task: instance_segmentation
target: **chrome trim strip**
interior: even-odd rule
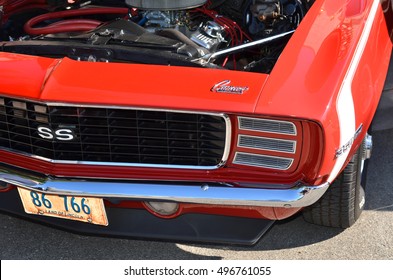
[[[372,136],[367,133],[364,139],[364,146],[365,152],[364,150],[363,160],[366,160],[371,158],[373,145],[373,141]]]
[[[238,119],[238,129],[241,130],[249,131],[262,132],[278,134],[284,135],[297,136],[297,128],[295,124],[291,122],[287,121],[275,120],[261,118],[257,118],[245,117],[239,116]],[[292,133],[287,133],[263,130],[256,130],[252,129],[244,128],[241,127],[241,119],[249,120],[262,121],[274,123],[280,123],[292,125],[294,131],[293,135]]]
[[[296,152],[296,147],[297,141],[277,138],[261,137],[252,135],[240,134],[238,136],[237,146],[243,148],[258,150],[264,151],[283,152],[281,153],[295,154]],[[259,140],[269,140],[280,142],[280,141],[283,142],[291,143],[293,146],[293,150],[291,151],[287,151],[278,149],[266,148],[259,148],[250,146],[242,145],[241,144],[241,137],[252,138]]]
[[[240,152],[236,152],[233,162],[233,164],[243,165],[247,166],[251,166],[261,168],[265,168],[269,169],[280,170],[284,171],[290,169],[294,161],[295,160],[291,158],[279,157],[261,154],[256,154]],[[238,155],[242,155],[258,157],[270,158],[274,159],[278,159],[289,160],[290,162],[288,166],[289,167],[283,168],[275,167],[271,165],[266,165],[264,166],[250,163],[248,164],[245,163],[237,160]]]
[[[175,165],[153,164],[140,164],[116,162],[104,162],[82,161],[60,160],[54,160],[43,157],[22,152],[9,149],[0,146],[0,150],[3,150],[9,152],[36,159],[55,164],[60,164],[83,165],[101,166],[116,167],[132,167],[155,168],[179,169],[207,170],[215,170],[225,165],[226,161],[222,160],[218,165],[214,166],[201,166],[179,165]]]
[[[48,177],[40,177],[31,175],[24,171],[16,171],[9,168],[0,166],[0,182],[5,182],[20,187],[49,194],[94,197],[124,199],[144,201],[166,201],[184,203],[192,203],[216,205],[262,206],[269,207],[306,207],[316,202],[325,192],[329,186],[327,182],[317,186],[300,185],[287,189],[273,189],[274,185],[264,189],[235,187],[227,184],[201,184],[194,183],[172,184],[168,182],[164,183],[150,183],[123,181],[88,180],[64,179]]]
[[[48,106],[70,107],[89,108],[100,108],[126,110],[136,110],[160,112],[179,113],[194,114],[214,116],[223,118],[226,126],[226,134],[225,145],[222,158],[219,164],[215,166],[203,166],[181,165],[150,164],[142,164],[117,162],[101,162],[81,161],[59,160],[55,160],[31,154],[2,147],[0,149],[6,151],[32,158],[56,164],[72,164],[89,165],[104,166],[127,167],[135,167],[158,168],[181,169],[206,170],[215,170],[225,165],[228,160],[230,152],[232,131],[232,125],[229,116],[223,113],[204,112],[180,110],[169,110],[153,108],[148,108],[125,106],[111,106],[88,104],[62,103],[58,102],[45,102],[40,100],[30,99],[1,94],[0,98],[4,97],[17,100],[23,100],[27,102],[32,102],[42,104]]]

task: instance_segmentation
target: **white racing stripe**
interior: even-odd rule
[[[352,94],[352,85],[354,77],[369,38],[374,21],[380,4],[380,0],[374,0],[367,20],[350,65],[343,82],[337,100],[336,105],[340,129],[340,148],[352,140],[356,132],[356,121],[353,97]],[[336,159],[335,165],[328,179],[328,182],[332,182],[336,178],[344,164],[348,156],[348,152],[352,149],[348,149]]]

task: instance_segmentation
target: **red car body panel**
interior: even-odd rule
[[[215,70],[211,69],[195,69],[184,67],[176,67],[145,65],[132,65],[116,63],[107,64],[103,63],[93,64],[88,62],[74,61],[64,57],[61,61],[5,54],[3,58],[12,64],[2,63],[1,70],[9,72],[11,67],[15,67],[12,73],[24,78],[22,83],[26,82],[25,88],[29,88],[28,92],[22,91],[23,87],[18,80],[14,80],[9,77],[1,77],[1,83],[5,86],[3,91],[23,97],[50,101],[83,104],[98,104],[116,106],[129,106],[145,108],[166,108],[170,107],[174,110],[201,111],[209,111],[214,112],[221,111],[239,113],[253,113],[259,95],[268,76],[263,74]],[[236,95],[212,94],[211,89],[216,83],[230,79],[233,84],[240,85],[246,82],[249,89],[245,95]],[[36,76],[31,76],[32,70],[37,71]],[[196,80],[202,81],[195,85]]]

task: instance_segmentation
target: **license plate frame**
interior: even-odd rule
[[[18,190],[25,212],[31,214],[43,216],[47,216],[88,223],[97,225],[106,226],[108,225],[108,221],[103,199],[94,197],[81,196],[65,195],[49,194],[39,191],[26,189],[18,187]]]

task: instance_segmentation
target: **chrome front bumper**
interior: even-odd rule
[[[273,207],[303,207],[308,206],[316,202],[325,192],[330,185],[326,183],[316,186],[299,185],[288,189],[284,189],[262,188],[250,188],[236,187],[226,184],[207,184],[166,182],[158,183],[145,182],[141,181],[105,180],[62,178],[47,177],[39,175],[34,175],[27,171],[8,167],[0,166],[0,182],[6,183],[27,189],[34,190],[50,194],[108,198],[144,201],[169,201],[183,203],[190,203],[218,205],[260,206]]]

